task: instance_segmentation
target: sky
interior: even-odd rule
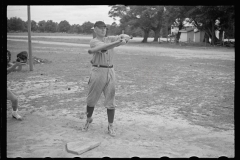
[[[112,20],[114,19],[108,16],[108,13],[110,10],[112,8],[106,5],[69,5],[65,6],[59,5],[33,5],[35,6],[30,6],[31,16],[31,20],[33,20],[38,23],[39,21],[46,20],[44,21],[51,20],[58,23],[59,23],[64,20],[69,21],[70,25],[77,24],[81,25],[85,22],[89,21],[93,23],[97,21],[103,21],[107,24],[111,25],[114,21],[115,22],[119,25],[119,20]],[[7,18],[10,19],[11,17],[15,17],[20,18],[24,21],[28,20],[27,10],[27,6],[22,5],[22,6],[18,5],[18,6],[9,5],[8,7],[7,5]]]

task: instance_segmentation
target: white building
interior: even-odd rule
[[[188,28],[186,28],[179,31],[180,32],[181,32],[180,38],[179,41],[182,42],[193,42],[194,38],[194,28],[190,27]]]
[[[205,33],[205,31],[199,31],[198,29],[194,29],[194,36],[193,41],[196,42],[203,42]]]
[[[171,35],[174,35],[178,33],[179,29],[178,27],[172,26],[171,27]]]

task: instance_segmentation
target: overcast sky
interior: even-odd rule
[[[115,20],[107,15],[110,10],[112,8],[106,5],[70,5],[66,6],[56,5],[33,5],[35,6],[30,6],[31,14],[31,20],[33,20],[37,22],[37,23],[42,20],[51,20],[58,23],[64,20],[69,21],[70,25],[77,24],[81,25],[85,22],[89,21],[93,23],[100,20],[105,22],[105,23],[110,25],[114,22],[118,23],[119,25],[119,20],[113,21]],[[8,18],[15,17],[21,18],[23,21],[27,21],[27,6],[13,6],[9,5],[11,6],[7,6],[7,16]]]

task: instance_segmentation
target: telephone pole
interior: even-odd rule
[[[27,6],[28,14],[28,42],[29,56],[29,65],[30,71],[33,71],[33,65],[32,58],[33,60],[32,56],[32,52],[31,39],[31,21],[30,10],[30,6]]]

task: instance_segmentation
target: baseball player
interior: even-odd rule
[[[18,120],[22,120],[22,118],[18,113],[18,99],[7,87],[7,99],[11,101],[12,105],[12,117]],[[8,66],[7,69],[7,74],[8,74],[15,71],[19,71],[23,68],[22,67],[23,64],[19,62],[15,62],[14,64],[12,63],[10,63],[11,58],[11,54],[10,51],[7,50],[7,55],[8,53],[7,59],[7,63],[8,61],[7,66]]]
[[[87,105],[86,109],[87,115],[87,119],[85,124],[83,128],[84,131],[88,131],[89,125],[92,121],[92,115],[95,107],[103,91],[105,98],[104,105],[107,109],[108,121],[108,133],[112,136],[116,135],[113,125],[115,110],[116,105],[115,104],[115,72],[113,66],[114,51],[113,48],[127,43],[131,37],[125,34],[122,34],[118,36],[105,36],[107,29],[105,23],[101,21],[97,21],[94,25],[94,32],[97,36],[90,41],[90,45],[91,49],[87,53],[92,54],[92,58],[91,63],[92,64],[91,73],[88,84],[89,86],[89,91],[87,97]]]

